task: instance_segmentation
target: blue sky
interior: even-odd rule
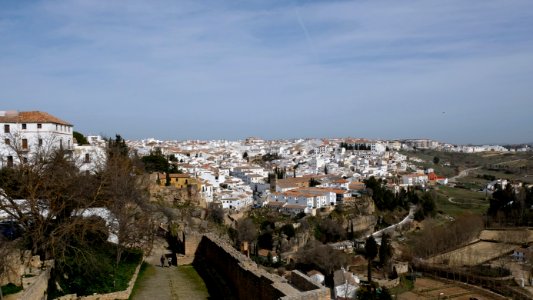
[[[86,134],[122,135],[130,139],[152,137],[164,139],[238,139],[248,136],[260,136],[268,139],[302,137],[432,138],[453,143],[508,143],[533,141],[533,0],[348,1],[162,0],[72,0],[34,1],[0,0],[0,109],[43,110],[73,123],[76,129]]]

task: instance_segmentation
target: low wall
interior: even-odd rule
[[[256,300],[267,299],[283,299],[287,300],[306,299],[314,299],[321,300],[330,299],[330,293],[328,288],[318,286],[311,283],[305,283],[306,279],[311,282],[310,278],[296,271],[294,277],[294,285],[292,285],[284,278],[277,275],[271,274],[261,268],[254,262],[223,241],[210,234],[206,234],[202,238],[197,248],[194,263],[195,266],[199,271],[213,278],[204,278],[208,284],[215,281],[220,284],[220,280],[224,280],[225,290],[233,292],[233,295],[225,295],[226,299],[252,299]]]
[[[10,295],[4,297],[5,300],[35,300],[46,299],[47,295],[48,287],[48,282],[50,278],[51,269],[50,267],[40,273],[34,277],[23,278],[24,290],[16,294]]]
[[[298,295],[292,296],[287,296],[280,298],[284,300],[303,299],[329,300],[331,297],[330,289],[323,286],[311,280],[311,278],[297,270],[291,271],[290,284],[296,288],[301,291]]]

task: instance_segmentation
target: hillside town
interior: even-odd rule
[[[193,264],[199,273],[212,268],[205,264],[209,254],[199,260],[198,254],[215,244],[225,249],[219,254],[237,256],[243,261],[253,259],[253,274],[275,274],[276,280],[289,280],[290,285],[272,293],[299,294],[302,290],[301,279],[321,299],[365,299],[367,293],[412,293],[412,288],[404,291],[405,280],[415,281],[412,271],[459,276],[486,268],[489,261],[496,268],[505,261],[511,267],[501,274],[521,287],[488,288],[493,291],[504,292],[519,298],[532,291],[533,280],[525,267],[531,256],[531,233],[528,229],[503,236],[500,231],[488,230],[489,223],[474,216],[443,211],[439,193],[456,193],[465,189],[461,178],[482,167],[466,169],[458,173],[452,161],[444,161],[446,155],[479,155],[512,155],[510,162],[522,161],[522,153],[531,153],[528,144],[511,147],[450,145],[430,140],[373,140],[361,138],[314,138],[287,140],[264,140],[255,136],[237,141],[218,140],[200,141],[123,140],[118,134],[114,139],[95,135],[84,135],[76,131],[74,125],[45,112],[0,111],[0,125],[3,129],[0,147],[1,186],[0,217],[1,232],[5,241],[15,241],[27,235],[35,250],[7,248],[0,282],[2,286],[22,286],[15,295],[27,299],[39,299],[44,294],[57,295],[60,300],[79,299],[86,291],[79,289],[48,291],[47,284],[55,270],[67,270],[68,262],[47,253],[64,246],[39,242],[45,232],[34,235],[37,223],[53,227],[80,221],[80,226],[93,218],[102,219],[106,243],[125,252],[143,248],[148,263],[159,264],[157,256],[162,250],[161,263],[176,266]],[[526,214],[516,220],[512,198],[529,204],[533,189],[530,182],[484,174],[474,177],[483,182],[467,192],[485,197],[486,216],[494,224],[531,226]],[[15,178],[39,169],[53,178],[56,167],[60,174],[72,174],[72,182],[100,180],[96,201],[78,204],[56,202],[56,190],[47,191],[44,186],[62,184],[60,180],[38,183],[42,192],[26,193],[34,187]],[[126,291],[97,297],[130,297],[134,279]],[[505,161],[488,165],[492,171],[504,166],[508,175],[512,171]],[[471,284],[488,285],[491,281],[472,274]],[[456,196],[446,195],[445,202],[465,207]],[[447,233],[436,234],[443,229],[434,222],[447,222],[451,226]],[[491,295],[485,290],[467,290],[469,295]],[[142,185],[149,193],[149,198],[141,201]],[[123,197],[124,188],[141,192]],[[221,265],[214,272],[223,272],[229,266]],[[60,288],[69,281],[55,279]],[[430,161],[425,161],[420,155],[429,155]],[[93,193],[91,186],[82,193]],[[66,290],[81,294],[66,295]],[[435,234],[447,240],[439,242]],[[146,218],[147,223],[137,221]]]

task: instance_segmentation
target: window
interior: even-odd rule
[[[28,140],[26,139],[22,139],[22,148],[23,150],[27,150],[28,148]]]
[[[41,129],[42,128],[42,124],[38,123],[37,126],[38,129]]]
[[[59,142],[60,142],[60,148],[62,151],[63,147],[63,143],[61,138]],[[57,126],[57,125],[56,124],[56,126]]]
[[[58,125],[56,123],[55,128],[56,126],[56,132],[58,129]]]
[[[5,144],[8,145],[10,145],[10,139],[5,138],[7,139],[5,139]]]
[[[7,166],[9,167],[13,167],[13,156],[7,156]]]
[[[38,146],[42,146],[43,145],[43,141],[40,137],[38,140]]]
[[[4,126],[4,133],[9,133],[10,131],[10,125],[6,124]]]
[[[28,162],[28,158],[26,157],[22,157],[22,162],[25,164],[29,163]]]
[[[86,152],[84,162],[87,163],[91,162],[90,161],[90,155],[87,153]]]
[[[22,129],[25,130],[27,129],[27,124],[22,124]]]

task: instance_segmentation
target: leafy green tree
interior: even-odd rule
[[[170,186],[171,182],[170,175],[168,172],[166,173],[165,186]]]
[[[291,224],[285,224],[287,225],[283,225],[280,230],[281,232],[282,233],[286,235],[288,239],[289,239],[295,236],[295,230],[293,225]]]
[[[73,137],[75,138],[78,145],[88,145],[89,143],[86,138],[82,133],[75,131],[73,131]]]
[[[155,151],[146,156],[142,157],[141,160],[143,163],[146,171],[151,173],[152,172],[169,172],[170,168],[170,164],[167,158],[159,151]]]
[[[273,262],[273,258],[271,252],[269,251],[267,255],[267,262],[270,264],[274,263]]]
[[[273,246],[273,239],[272,232],[268,231],[265,232],[258,236],[257,240],[257,244],[259,247],[260,248],[265,249],[272,250]]]
[[[379,248],[379,254],[380,264],[389,271],[389,265],[392,258],[393,252],[390,235],[388,233],[384,233],[382,236],[381,244]]]
[[[365,253],[364,255],[368,262],[368,267],[367,271],[368,279],[369,283],[372,283],[372,276],[371,278],[372,272],[372,263],[378,253],[378,247],[376,242],[373,236],[371,234],[367,239],[365,243],[364,250],[365,248]]]
[[[356,299],[359,300],[390,300],[393,298],[392,297],[389,290],[383,287],[378,288],[376,293],[375,294],[372,290],[373,286],[367,285],[369,286],[365,286],[359,287],[361,288],[357,290]]]
[[[311,178],[309,181],[309,186],[311,187],[315,187],[321,184],[321,182],[314,178]]]
[[[420,202],[421,200],[421,208],[423,212],[424,216],[434,216],[436,212],[436,205],[435,201],[434,196],[433,194],[429,192],[425,192],[422,196]]]
[[[315,237],[323,243],[328,243],[337,242],[345,239],[347,235],[345,228],[340,224],[336,221],[330,218],[325,218],[318,223],[315,228]]]

